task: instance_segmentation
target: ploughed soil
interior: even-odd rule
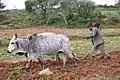
[[[0,36],[5,36],[10,37],[14,34],[16,33],[20,36],[27,36],[29,34],[40,33],[44,32],[48,32],[61,33],[63,34],[72,33],[80,32],[82,30],[78,29],[73,29],[61,28],[47,27],[47,26],[44,28],[38,27],[34,27],[22,29],[7,29],[9,30],[4,29],[0,29]]]
[[[35,62],[33,63],[31,68],[30,69],[26,69],[25,67],[27,63],[26,61],[10,62],[4,62],[0,61],[0,80],[94,80],[92,79],[99,76],[103,76],[110,77],[116,74],[120,73],[120,51],[113,51],[108,53],[111,55],[111,59],[105,59],[101,57],[101,59],[99,56],[95,58],[91,57],[90,55],[84,59],[81,58],[85,55],[82,55],[78,58],[81,60],[77,61],[77,65],[75,68],[73,65],[69,60],[69,63],[68,61],[65,69],[62,69],[62,63],[61,63],[54,61],[49,61],[51,60],[46,61],[46,65],[45,63],[46,69],[48,66],[53,73],[53,75],[49,76],[41,76],[38,74],[42,69],[38,62]],[[0,31],[0,36],[4,37],[2,36],[10,37],[15,33],[16,33],[20,36],[25,36],[29,34],[45,32],[52,32],[66,34],[71,32],[74,33],[79,32],[79,29],[68,29],[46,28],[37,28],[33,27],[35,28],[19,29],[1,30]],[[74,38],[74,35],[73,36]]]
[[[120,51],[111,51],[113,52],[109,52],[109,53],[111,57],[110,59],[104,58],[98,56],[95,58],[91,57],[90,55],[85,58],[86,59],[82,59],[83,55],[78,58],[81,60],[77,61],[77,65],[75,68],[73,65],[69,60],[69,63],[68,61],[65,69],[62,69],[62,63],[61,63],[54,61],[47,60],[45,64],[46,66],[47,68],[48,66],[53,73],[53,75],[49,76],[40,76],[38,73],[42,70],[41,67],[38,62],[33,62],[33,63],[30,69],[26,69],[25,66],[27,62],[21,61],[23,62],[0,62],[0,80],[94,80],[92,79],[98,76],[103,76],[110,77],[116,74],[120,73]]]
[[[43,26],[41,27],[34,27],[22,29],[7,29],[9,30],[4,29],[0,29],[0,37],[4,37],[2,36],[7,37],[12,37],[13,34],[17,33],[19,37],[20,36],[27,36],[29,34],[40,33],[45,32],[49,32],[60,33],[68,35],[69,37],[74,39],[75,37],[75,39],[78,38],[82,38],[83,34],[84,35],[82,30],[84,29],[75,29],[61,28],[56,28],[47,26]],[[112,33],[104,34],[103,35],[103,36],[110,37],[115,36],[119,36],[120,35],[120,31],[119,30],[117,31]]]

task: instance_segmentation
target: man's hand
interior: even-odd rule
[[[81,38],[85,39],[89,39],[89,36],[84,36]]]

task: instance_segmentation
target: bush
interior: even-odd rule
[[[95,6],[94,2],[93,2],[89,0],[82,0],[78,1],[76,8],[77,6],[76,10],[79,11],[76,13],[78,13],[80,17],[87,18],[91,16],[91,15],[95,10]]]
[[[0,46],[8,46],[9,40],[9,38],[1,38],[0,36]]]
[[[60,7],[62,8],[54,11],[51,10],[47,11],[47,8],[45,12],[43,9],[39,8],[40,9],[35,9],[32,11],[27,11],[30,12],[27,18],[27,20],[28,24],[33,25],[41,25],[45,24],[50,25],[67,26],[80,27],[80,25],[83,25],[89,22],[94,21],[100,21],[101,17],[101,12],[97,11],[95,11],[95,4],[89,0],[82,0],[78,1],[76,0],[72,0],[73,2],[73,4],[70,4],[69,5],[65,3],[66,5],[64,6],[69,6],[65,8],[65,9],[62,7]],[[31,6],[30,3],[28,7],[26,3],[26,8],[32,7],[32,5],[35,5],[38,3],[36,1],[34,4],[33,2]],[[30,9],[26,9],[26,11],[28,10]],[[70,5],[72,6],[71,8]],[[28,1],[27,3],[29,3]],[[71,3],[70,1],[69,3]],[[74,7],[73,5],[74,3]]]
[[[5,23],[5,22],[8,18],[6,17],[8,16],[3,13],[0,13],[0,25],[6,24]]]
[[[2,25],[2,29],[5,25],[5,29],[7,24],[8,28],[22,28],[26,26],[37,25],[54,25],[68,27],[77,28],[82,27],[88,23],[89,22],[101,22],[106,25],[120,25],[117,23],[120,23],[120,18],[118,12],[120,12],[120,11],[116,10],[112,11],[100,11],[100,10],[95,8],[95,6],[94,2],[91,2],[91,0],[65,0],[65,2],[62,2],[62,6],[58,9],[53,10],[49,9],[46,8],[45,1],[49,1],[47,0],[27,0],[25,3],[26,7],[26,11],[24,10],[16,10],[4,11],[0,13],[0,25]],[[42,7],[35,8],[38,4],[44,6],[41,8]],[[44,1],[41,3],[37,1],[39,1]],[[112,14],[112,15],[107,13],[111,12]],[[33,8],[34,6],[34,10]]]
[[[107,25],[115,25],[119,23],[120,23],[120,17],[118,16],[110,16],[104,20],[103,21],[104,24]]]
[[[34,12],[29,14],[26,19],[27,19],[28,24],[33,25],[44,25],[46,21],[46,16],[43,16],[43,12],[39,11],[38,12]]]
[[[21,28],[26,25],[28,25],[26,17],[29,15],[24,11],[26,10],[9,10],[11,11],[6,11],[1,13],[0,16],[1,17],[0,20],[0,25],[7,25],[9,29],[10,28]]]

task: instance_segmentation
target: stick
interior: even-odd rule
[[[88,55],[92,52],[89,52],[89,53],[85,55],[82,59],[86,59],[84,58],[88,57]]]
[[[84,58],[88,57],[88,55],[92,52],[89,52],[89,53],[85,55],[82,59],[86,59]],[[110,42],[108,42],[104,45],[106,45],[110,44]]]

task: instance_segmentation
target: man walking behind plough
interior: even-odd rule
[[[100,23],[89,23],[87,27],[91,32],[92,30],[92,34],[88,36],[87,36],[83,38],[89,39],[90,37],[93,45],[93,46],[91,50],[92,56],[93,57],[95,57],[99,54],[97,52],[99,51],[101,55],[102,53],[102,57],[106,58],[110,58],[109,54],[105,52],[104,43],[105,43],[102,37],[100,32],[101,28],[100,27]]]

